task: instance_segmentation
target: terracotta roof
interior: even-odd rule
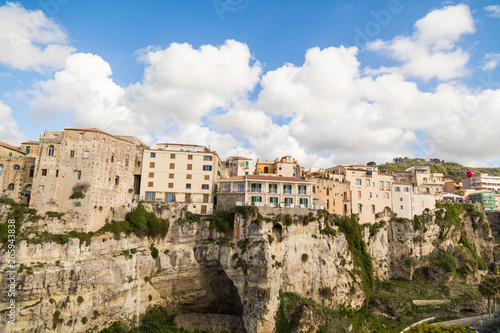
[[[133,142],[108,133],[96,128],[65,128],[65,130],[84,131],[96,132],[110,136],[117,139],[125,141],[130,143],[134,143]]]
[[[21,143],[24,144],[30,144],[34,145],[35,144],[39,144],[39,141],[29,141]]]
[[[8,144],[0,141],[0,146],[2,146],[8,149],[10,149],[16,151],[20,153],[25,154],[25,152],[22,152],[19,148]]]
[[[228,158],[233,158],[247,160],[252,160],[254,159],[240,156],[231,156]]]
[[[245,176],[247,180],[262,180],[286,182],[299,182],[312,183],[312,181],[309,181],[294,177],[289,177],[269,176],[251,175],[248,175],[244,176],[238,176],[222,179],[219,181],[236,180],[245,180]]]

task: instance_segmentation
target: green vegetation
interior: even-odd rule
[[[456,270],[456,263],[455,259],[452,255],[442,251],[437,250],[439,251],[435,251],[430,254],[429,259],[432,263],[435,266],[443,269],[447,272],[449,273],[457,271]]]
[[[305,262],[303,263],[307,262],[309,257],[307,253],[303,253],[301,258],[302,262]]]
[[[85,198],[85,194],[83,192],[77,191],[78,192],[73,192],[69,198],[72,199],[81,199]]]
[[[84,302],[84,300],[82,296],[78,296],[77,300],[78,304],[80,304]]]
[[[159,219],[154,213],[146,211],[142,204],[139,204],[136,209],[126,214],[126,221],[129,222],[131,228],[133,233],[142,238],[146,236],[154,238],[158,236],[164,238],[168,231],[169,225],[168,221],[163,219]]]
[[[46,216],[52,218],[62,219],[60,218],[66,214],[63,211],[62,213],[49,211],[47,213],[46,211]]]
[[[476,260],[478,264],[478,269],[483,270],[488,270],[487,264],[486,263],[477,253],[475,247],[471,244],[466,235],[462,230],[462,235],[460,241],[472,254]]]
[[[465,333],[466,329],[457,324],[455,325],[448,326],[436,325],[436,326],[429,324],[420,324],[418,325],[413,326],[408,330],[405,332],[410,333]]]
[[[158,257],[159,253],[158,249],[151,244],[150,249],[152,258],[155,259]]]
[[[354,263],[356,267],[355,272],[360,275],[364,292],[366,297],[366,302],[368,302],[375,286],[375,282],[372,259],[368,251],[362,236],[362,229],[358,222],[358,218],[355,214],[350,216],[338,216],[336,219],[336,223],[339,227],[340,231],[344,233],[348,243],[349,249],[352,254],[354,259]]]
[[[403,171],[413,166],[430,166],[430,171],[435,173],[439,172],[444,174],[444,178],[450,178],[456,181],[460,181],[464,178],[467,171],[471,170],[475,173],[479,172],[488,174],[494,176],[500,176],[500,168],[477,168],[464,166],[454,162],[438,163],[432,163],[425,161],[417,161],[415,162],[393,163],[387,163],[379,166],[379,171],[386,173],[398,172]]]
[[[331,237],[335,237],[337,233],[337,231],[329,226],[327,225],[326,227],[320,230],[320,234],[326,235]]]
[[[56,310],[53,315],[53,319],[52,321],[53,323],[52,328],[55,329],[56,329],[58,325],[63,323],[65,321],[59,316],[61,315],[60,311],[58,311]]]
[[[223,211],[215,211],[208,219],[210,223],[209,226],[210,229],[225,233],[226,234],[231,234],[234,228],[234,218],[235,214],[231,212]]]

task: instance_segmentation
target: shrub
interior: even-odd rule
[[[83,192],[77,191],[78,192],[73,192],[69,198],[72,199],[81,199],[85,198],[85,194]]]
[[[219,231],[224,233],[229,234],[233,231],[234,227],[234,218],[235,214],[231,212],[223,211],[215,211],[209,218],[209,223],[210,221],[209,227],[210,229]]]
[[[308,261],[308,255],[307,253],[303,253],[301,258],[304,263]]]
[[[165,237],[168,231],[169,225],[168,221],[163,219],[159,219],[155,214],[146,211],[142,204],[139,204],[136,209],[126,214],[126,221],[128,221],[133,231],[137,236],[142,237],[146,236],[155,238],[153,237],[159,236],[163,238]]]
[[[81,321],[84,326],[86,324],[88,320],[87,317],[82,317]]]
[[[159,253],[158,249],[153,246],[153,245],[152,243],[150,247],[151,255],[154,258],[152,259],[156,259],[157,258]]]
[[[337,232],[336,230],[327,225],[325,228],[320,230],[320,234],[326,235],[331,237],[335,237]]]
[[[447,272],[455,272],[456,268],[456,263],[455,259],[452,255],[445,252],[439,250],[434,252],[430,255],[430,259],[432,263],[432,264],[443,269]]]
[[[84,300],[82,296],[78,296],[77,301],[80,305],[82,302],[83,304]]]

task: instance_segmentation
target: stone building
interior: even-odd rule
[[[29,141],[21,143],[21,146],[20,150],[26,154],[26,156],[31,157],[35,157],[38,155],[39,143],[38,141]]]
[[[179,203],[187,207],[188,211],[199,214],[211,214],[213,210],[213,199],[217,184],[217,180],[220,176],[222,167],[220,159],[216,152],[203,146],[187,144],[158,143],[144,150],[140,190],[140,200],[150,202]]]
[[[136,143],[107,133],[95,128],[68,128],[61,131],[47,131],[40,137],[38,154],[36,161],[30,207],[35,208],[40,212],[52,211],[65,213],[66,224],[69,228],[87,231],[94,231],[102,227],[107,221],[124,219],[126,213],[132,209],[134,186],[134,169],[137,157],[136,148]]]
[[[13,199],[17,202],[26,204],[29,202],[34,176],[35,162],[35,158],[22,156],[0,156],[0,196]]]
[[[391,175],[380,173],[377,166],[357,165],[348,165],[346,164],[327,169],[325,174],[330,178],[345,182],[350,185],[351,197],[350,205],[352,213],[359,214],[360,223],[370,223],[375,222],[377,218],[390,216],[392,212],[391,190],[393,181],[393,177]]]
[[[278,158],[272,163],[268,163],[268,161],[262,163],[257,160],[255,170],[255,175],[259,175],[266,176],[266,175],[282,177],[294,177],[298,178],[303,177],[305,173],[305,169],[299,165],[297,160],[293,159],[291,156],[287,155],[278,160]]]
[[[253,159],[239,156],[230,156],[228,159],[222,162],[222,178],[223,178],[253,174],[252,167],[252,160]]]
[[[351,214],[351,197],[350,184],[342,181],[331,179],[315,176],[309,176],[305,179],[313,182],[313,193],[323,202],[324,206],[330,213],[339,214]]]
[[[0,156],[14,156],[19,157],[26,156],[26,154],[19,149],[21,148],[15,147],[13,146],[3,142],[0,142]]]
[[[413,183],[416,193],[428,194],[429,193],[439,195],[442,193],[444,184],[443,177],[443,173],[432,173],[429,166],[415,166],[405,170],[405,171],[392,173],[395,181],[406,183]]]

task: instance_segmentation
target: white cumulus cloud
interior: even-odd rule
[[[486,11],[488,16],[496,18],[500,18],[500,5],[491,5],[484,7],[485,11]]]
[[[12,116],[12,112],[11,108],[7,105],[0,101],[0,141],[13,145],[19,145],[24,139],[24,135],[19,132],[17,123]]]

